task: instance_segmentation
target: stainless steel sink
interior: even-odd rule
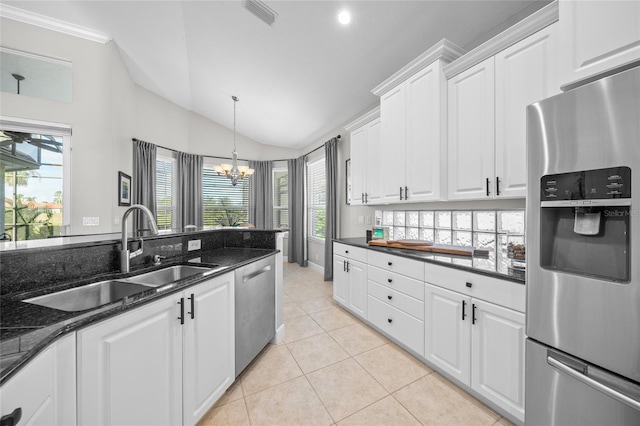
[[[129,296],[149,290],[149,286],[133,283],[111,280],[89,284],[75,288],[32,298],[24,300],[24,302],[48,307],[60,310],[72,312],[81,311],[98,307],[107,304],[115,302]]]
[[[214,272],[221,269],[219,268],[215,268],[198,266],[184,265],[177,265],[139,275],[125,279],[126,282],[142,284],[153,287],[163,286],[197,274],[205,274]]]

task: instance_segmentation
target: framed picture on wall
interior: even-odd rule
[[[123,172],[118,172],[118,206],[131,206],[131,177]]]
[[[351,162],[349,158],[348,160],[346,160],[346,191],[346,204],[349,205],[351,204]]]

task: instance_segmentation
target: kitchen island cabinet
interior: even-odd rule
[[[30,361],[28,365],[0,387],[0,415],[4,421],[13,418],[14,424],[41,425],[76,425],[76,338],[75,333],[70,333],[57,341]]]
[[[139,308],[78,331],[78,419],[80,424],[132,424],[143,425],[180,424],[193,425],[215,402],[233,382],[235,377],[234,335],[234,278],[231,272]]]

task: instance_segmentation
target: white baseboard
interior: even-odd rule
[[[308,266],[312,269],[320,273],[324,274],[324,267],[308,261]]]

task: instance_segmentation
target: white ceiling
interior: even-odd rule
[[[240,98],[237,108],[237,131],[260,143],[299,149],[308,145],[374,104],[377,100],[370,90],[441,39],[446,38],[462,47],[475,46],[481,38],[515,15],[520,19],[549,2],[527,0],[419,1],[265,1],[278,15],[271,27],[244,8],[244,1],[2,1],[2,3],[109,34],[118,47],[135,83],[187,109],[198,113],[229,128],[233,127],[233,105],[231,94]],[[351,25],[344,27],[336,21],[337,13],[346,7],[353,15]]]

